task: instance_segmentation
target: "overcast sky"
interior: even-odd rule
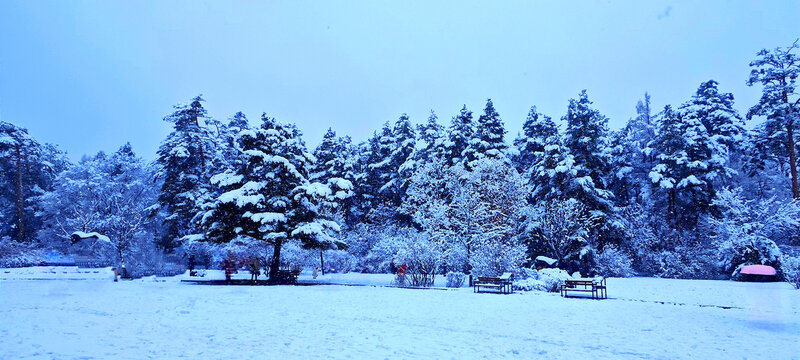
[[[800,36],[800,1],[685,1],[524,2],[296,1],[269,2],[133,1],[4,1],[0,1],[0,120],[26,127],[37,139],[61,145],[73,159],[102,150],[113,151],[128,140],[144,158],[153,158],[158,145],[171,129],[162,119],[176,105],[202,93],[211,116],[224,121],[241,109],[255,125],[262,112],[286,122],[298,123],[312,149],[328,127],[363,141],[386,120],[394,121],[403,111],[419,124],[433,108],[446,125],[464,103],[477,114],[482,111],[486,98],[492,98],[509,131],[508,142],[517,134],[531,105],[556,119],[564,115],[568,100],[585,88],[597,108],[610,118],[610,128],[620,128],[634,113],[635,103],[648,90],[656,108],[686,101],[702,81],[715,78],[723,91],[734,92],[738,110],[743,112],[759,98],[759,88],[747,88],[748,64],[759,49],[787,45]]]

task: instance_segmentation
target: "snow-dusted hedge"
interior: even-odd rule
[[[543,269],[541,270],[525,269],[517,274],[521,277],[525,276],[526,278],[514,281],[513,286],[514,290],[527,291],[535,290],[535,291],[558,292],[561,284],[563,284],[565,280],[573,278],[564,270],[560,269]]]
[[[784,257],[782,265],[782,269],[785,280],[795,286],[795,288],[800,289],[800,257]]]
[[[595,262],[595,271],[600,275],[607,277],[628,277],[633,275],[632,264],[632,260],[630,256],[623,252],[612,246],[608,246],[603,252],[596,255],[594,260]]]
[[[355,268],[356,261],[355,257],[350,254],[346,251],[340,250],[328,250],[323,253],[325,272],[328,273],[346,273],[351,271]]]
[[[417,286],[428,287],[434,285],[435,275],[439,269],[440,261],[440,254],[435,244],[429,240],[426,236],[418,236],[405,244],[397,256],[398,264],[407,264],[408,280],[411,286]]]
[[[43,259],[42,253],[39,249],[32,248],[27,244],[20,243],[16,241],[12,240],[8,237],[0,237],[0,267],[18,267],[38,265]]]
[[[446,287],[453,288],[458,288],[462,287],[465,281],[466,277],[465,273],[457,272],[448,272],[446,275]]]

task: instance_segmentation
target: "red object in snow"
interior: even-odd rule
[[[773,267],[765,265],[746,265],[740,270],[740,274],[752,275],[756,275],[775,276],[777,273]]]
[[[404,275],[407,269],[407,265],[406,264],[402,264],[404,265],[401,265],[398,271],[398,274],[403,275]]]

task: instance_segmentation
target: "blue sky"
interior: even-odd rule
[[[404,111],[416,122],[423,122],[432,108],[446,124],[464,103],[478,114],[490,96],[507,125],[509,143],[520,129],[530,105],[557,119],[564,115],[568,100],[584,88],[614,129],[622,126],[634,113],[635,103],[648,90],[656,108],[686,101],[701,82],[712,78],[720,82],[721,89],[735,94],[738,109],[743,112],[759,98],[759,88],[747,88],[748,64],[759,49],[787,45],[800,36],[800,1],[684,1],[525,2],[295,1],[269,2],[137,1],[133,2],[23,1],[0,0],[0,120],[24,126],[38,139],[60,145],[74,159],[99,150],[112,151],[128,140],[145,158],[151,158],[171,127],[161,119],[177,105],[202,92],[210,115],[223,121],[241,109],[254,124],[263,112],[301,127],[311,148],[317,144],[328,126],[362,141],[387,120],[393,121]]]

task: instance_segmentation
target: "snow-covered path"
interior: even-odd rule
[[[138,281],[127,282],[50,280],[46,281],[0,281],[0,359],[54,358],[59,359],[88,358],[140,359],[191,358],[267,359],[272,358],[532,358],[565,359],[584,358],[711,359],[760,358],[783,359],[800,358],[800,291],[793,290],[786,284],[748,284],[723,281],[690,281],[651,279],[609,279],[610,296],[618,298],[601,301],[562,298],[557,295],[536,292],[508,295],[474,294],[468,289],[442,291],[350,286],[283,286],[263,287],[186,285],[171,279],[166,282]],[[699,305],[734,306],[729,309]]]

